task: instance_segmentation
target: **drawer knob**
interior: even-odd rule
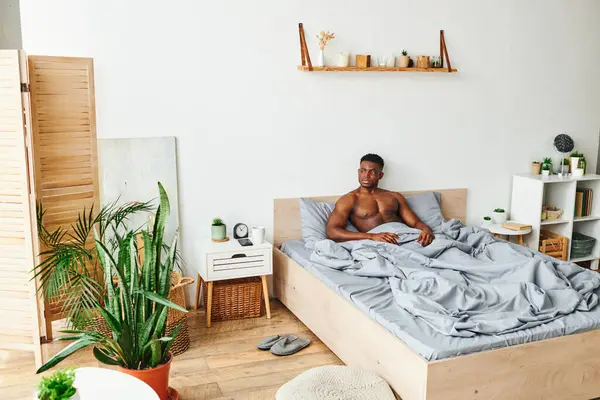
[[[232,259],[237,258],[242,258],[246,257],[246,255],[242,253],[238,253],[236,254],[235,254],[231,257]]]

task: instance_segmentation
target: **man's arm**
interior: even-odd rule
[[[345,195],[337,201],[334,209],[329,217],[326,230],[327,236],[330,239],[337,242],[341,242],[353,240],[362,240],[364,239],[373,240],[395,244],[398,236],[392,233],[382,233],[374,234],[358,232],[350,232],[345,229],[350,213],[353,209],[355,200],[353,196],[349,195]]]
[[[405,224],[411,227],[418,229],[422,231],[417,241],[419,243],[423,246],[429,245],[434,239],[434,235],[430,228],[419,219],[416,215],[410,208],[405,198],[399,193],[394,192],[394,195],[400,204],[400,215]]]

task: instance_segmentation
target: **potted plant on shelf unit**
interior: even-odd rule
[[[333,32],[325,31],[321,31],[317,36],[317,37],[319,41],[319,46],[320,50],[319,55],[318,66],[325,66],[324,59],[324,50],[327,45],[329,41],[335,38],[335,34]]]
[[[73,386],[75,379],[75,368],[66,368],[68,369],[57,370],[54,374],[42,378],[37,389],[36,398],[40,400],[79,400],[80,398],[76,388]]]
[[[402,68],[408,68],[409,66],[410,61],[410,57],[409,57],[406,49],[403,49],[401,54],[402,54],[399,58],[399,67]]]
[[[543,164],[542,169],[542,175],[547,177],[548,176],[550,175],[550,165],[546,164]]]
[[[492,218],[489,216],[484,216],[483,219],[482,226],[489,226],[492,222]]]
[[[214,240],[224,240],[226,237],[226,226],[220,218],[214,218],[212,222],[211,231],[211,238]]]
[[[182,325],[176,327],[170,336],[165,335],[168,310],[172,308],[184,312],[188,312],[183,308],[168,300],[178,238],[175,236],[166,256],[162,258],[164,228],[170,212],[170,206],[167,194],[159,182],[160,203],[152,232],[146,229],[142,230],[143,248],[137,248],[134,238],[137,231],[128,231],[114,237],[116,248],[114,252],[110,250],[108,240],[101,240],[95,231],[95,251],[104,273],[104,288],[103,302],[97,302],[97,308],[111,330],[110,335],[88,330],[68,330],[62,331],[70,335],[59,339],[76,341],[60,351],[36,371],[40,373],[53,367],[78,350],[93,344],[93,354],[100,363],[116,366],[119,371],[133,376],[145,382],[155,391],[161,400],[167,400],[169,389],[169,372],[172,359],[170,348]],[[144,259],[141,266],[139,259]]]
[[[492,218],[494,223],[497,224],[502,224],[506,222],[507,218],[505,210],[501,208],[495,208],[493,212]]]
[[[548,169],[550,172],[551,174],[552,170],[552,159],[549,157],[545,157],[543,160],[543,166],[547,165],[549,167]]]
[[[569,173],[570,169],[570,160],[567,158],[561,158],[561,164],[559,169],[559,173],[562,173],[562,175],[566,175]]]
[[[540,174],[541,165],[539,161],[533,161],[531,167],[531,174],[535,176]]]
[[[583,154],[578,152],[579,151],[576,151],[570,154],[570,171],[573,175],[574,174],[576,169],[579,168],[579,161],[583,156]]]
[[[585,176],[587,168],[587,163],[584,156],[582,155],[580,159],[579,158],[578,167],[579,169],[583,169],[583,173]]]

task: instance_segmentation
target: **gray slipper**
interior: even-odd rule
[[[310,344],[311,340],[306,338],[299,338],[295,335],[285,335],[282,340],[277,341],[271,348],[271,353],[275,355],[281,356],[285,356],[290,355],[296,353],[306,347]]]
[[[271,336],[264,339],[260,342],[257,344],[257,348],[261,350],[270,350],[273,345],[284,338],[285,337],[278,335],[274,335],[276,336]]]

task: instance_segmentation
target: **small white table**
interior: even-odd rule
[[[209,238],[205,238],[200,244],[200,261],[196,263],[198,276],[194,309],[198,309],[202,279],[207,283],[206,326],[211,327],[213,281],[260,276],[262,280],[263,293],[267,318],[271,317],[267,280],[267,276],[272,274],[272,265],[273,247],[271,243],[267,242],[250,246],[242,246],[237,239],[231,239],[226,242],[214,242]]]
[[[499,224],[488,224],[481,227],[488,230],[493,233],[495,237],[499,238],[506,235],[508,240],[512,236],[516,236],[519,245],[524,245],[523,236],[527,234],[531,233],[532,229],[522,230],[512,230],[504,228]],[[512,220],[507,222],[513,222]]]
[[[140,400],[159,400],[159,397],[151,387],[137,378],[118,371],[104,368],[85,367],[79,368],[75,371],[75,380],[73,386],[77,388],[77,392],[81,400],[129,400],[133,399]]]

